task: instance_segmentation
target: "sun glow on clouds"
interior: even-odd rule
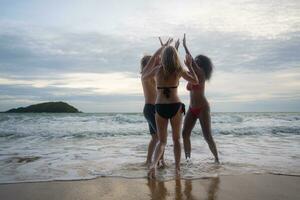
[[[206,84],[209,98],[213,102],[245,102],[262,100],[281,99],[293,99],[300,98],[300,68],[295,69],[285,69],[272,72],[260,73],[248,71],[225,72],[221,71],[215,72],[211,81]],[[26,80],[18,78],[0,78],[0,85],[25,85],[40,88],[54,87],[59,88],[69,89],[70,95],[78,90],[82,91],[76,94],[79,95],[91,94],[98,95],[142,95],[142,89],[140,79],[137,74],[131,73],[125,73],[116,72],[112,73],[69,73],[61,75],[55,78],[51,77],[42,79],[34,78],[31,80]],[[179,88],[179,93],[181,97],[189,95],[185,88],[185,81],[181,81]]]
[[[216,67],[212,79],[207,85],[207,96],[211,102],[220,102],[220,108],[231,101],[234,108],[239,101],[241,105],[264,101],[284,103],[290,108],[294,106],[299,110],[299,106],[295,104],[289,106],[291,101],[297,102],[300,98],[300,83],[299,58],[297,54],[299,50],[300,17],[299,13],[300,5],[299,1],[293,0],[282,1],[278,0],[267,1],[263,0],[226,0],[212,1],[202,0],[176,1],[164,0],[142,1],[111,1],[91,0],[87,3],[80,0],[68,1],[61,1],[59,8],[52,0],[19,2],[7,1],[0,8],[0,111],[28,102],[52,100],[63,100],[77,102],[89,102],[82,105],[82,110],[89,106],[94,113],[93,106],[106,101],[110,106],[102,106],[98,111],[113,109],[117,111],[123,106],[123,110],[131,111],[136,108],[137,101],[143,104],[142,89],[138,70],[139,60],[143,53],[151,53],[159,46],[156,36],[170,37],[181,37],[185,31],[188,35],[189,45],[193,54],[202,53],[211,57]],[[185,89],[185,82],[181,81],[179,93],[183,100],[188,100],[188,93]],[[133,107],[124,106],[124,100]],[[181,58],[185,55],[180,47]]]
[[[135,94],[141,94],[141,87],[140,80],[136,74],[124,72],[115,72],[111,73],[70,73],[59,75],[56,77],[49,76],[49,77],[44,76],[42,80],[37,77],[33,77],[31,80],[23,79],[20,77],[0,78],[0,85],[12,85],[31,86],[37,88],[43,88],[52,87],[74,89],[85,89],[87,93],[92,93],[104,95],[111,94],[128,94],[126,95]]]
[[[216,72],[210,84],[208,84],[208,91],[214,94],[218,94],[211,99],[216,102],[244,102],[264,100],[289,99],[296,99],[300,97],[300,68],[295,69],[286,69],[275,71],[261,73],[253,71],[248,71],[240,72],[242,71],[224,72]]]
[[[70,88],[79,89],[87,89],[95,93],[102,94],[140,94],[141,92],[140,80],[136,74],[130,73],[122,73],[117,72],[113,73],[76,73],[66,74],[64,77],[67,81],[60,85],[55,85],[58,87]]]

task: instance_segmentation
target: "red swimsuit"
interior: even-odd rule
[[[186,87],[187,90],[192,91],[190,90],[195,90],[202,89],[203,86],[199,84],[194,85],[190,83],[188,83]]]
[[[186,87],[186,89],[190,91],[193,90],[199,90],[203,88],[203,85],[198,84],[194,85],[190,83],[188,83]],[[202,108],[203,107],[194,107],[194,108],[190,106],[189,109],[194,116],[197,117],[198,117],[201,112]]]

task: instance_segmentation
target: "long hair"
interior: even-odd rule
[[[205,80],[210,80],[213,70],[214,67],[212,62],[210,58],[204,55],[197,55],[194,59],[198,66],[202,68],[204,72],[205,76]]]
[[[165,77],[168,78],[171,74],[175,73],[179,73],[183,71],[182,65],[181,65],[177,51],[173,46],[169,46],[165,48],[162,54],[162,56],[161,60],[164,72]]]
[[[140,72],[141,74],[143,70],[149,61],[151,57],[151,55],[144,55],[141,60],[140,63]]]

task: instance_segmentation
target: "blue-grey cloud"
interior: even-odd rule
[[[69,72],[100,72],[125,71],[136,72],[138,68],[140,58],[144,52],[152,53],[159,44],[154,38],[144,38],[141,40],[130,40],[125,37],[104,35],[99,33],[72,33],[64,32],[57,34],[50,31],[42,31],[47,36],[31,35],[25,32],[16,33],[16,31],[10,30],[15,34],[0,34],[0,45],[1,73],[21,74],[44,73],[45,71],[58,73]],[[212,58],[218,69],[227,71],[239,68],[245,68],[258,70],[273,69],[293,67],[299,63],[300,59],[297,53],[300,49],[299,45],[300,39],[298,34],[293,33],[282,36],[283,39],[270,39],[252,38],[234,34],[214,32],[205,33],[200,31],[197,37],[193,37],[188,41],[191,49],[194,55],[202,53],[206,54]]]
[[[138,78],[139,60],[144,53],[153,53],[159,45],[156,35],[180,37],[186,31],[188,38],[188,43],[193,55],[205,54],[212,58],[215,65],[216,73],[212,80],[212,89],[207,92],[208,96],[216,106],[217,110],[231,110],[236,103],[236,110],[243,110],[249,106],[263,109],[266,101],[270,103],[270,110],[280,102],[288,109],[292,107],[299,110],[299,106],[295,106],[295,101],[300,99],[296,94],[297,90],[300,60],[299,53],[300,33],[299,22],[300,16],[296,12],[300,5],[297,1],[290,0],[283,4],[279,1],[245,1],[242,5],[234,0],[228,2],[210,3],[194,0],[188,4],[179,2],[170,5],[169,1],[132,2],[133,6],[124,5],[124,9],[115,9],[113,3],[105,3],[105,8],[114,8],[111,13],[102,8],[101,12],[97,10],[102,4],[97,1],[91,1],[87,8],[83,9],[79,0],[74,3],[75,10],[69,7],[69,2],[60,3],[60,7],[57,11],[52,1],[34,2],[29,0],[26,4],[15,1],[4,1],[0,9],[0,94],[0,110],[8,109],[14,105],[23,105],[32,102],[51,100],[64,100],[74,102],[79,105],[82,110],[94,110],[91,105],[102,104],[97,109],[120,109],[123,104],[119,102],[126,102],[131,105],[126,108],[136,110],[135,104],[143,102],[142,94],[108,94],[98,90],[100,86],[95,77],[83,87],[76,88],[74,81],[83,81],[78,78],[78,74],[112,73],[116,72],[125,73],[130,72],[127,77]],[[244,84],[242,80],[229,75],[244,76],[246,81],[256,83],[260,88],[255,89],[250,85]],[[241,84],[246,90],[236,87],[231,90],[225,88],[230,88],[227,84]],[[285,79],[273,78],[269,72],[274,72],[274,77],[284,73]],[[282,80],[284,88],[275,83]],[[246,73],[251,74],[252,79],[247,79]],[[185,53],[180,49],[181,59]],[[253,102],[256,93],[260,96]],[[69,76],[73,73],[77,73],[76,77]],[[95,87],[91,82],[95,80]],[[187,95],[182,98],[188,100]],[[255,73],[261,77],[256,78]],[[31,13],[35,9],[39,11]]]
[[[71,33],[65,32],[57,34],[50,31],[42,31],[41,35],[27,33],[25,28],[23,32],[18,33],[19,27],[16,31],[12,30],[8,33],[0,33],[0,65],[2,73],[20,74],[43,73],[46,71],[50,72],[100,72],[123,71],[138,71],[139,60],[145,50],[157,48],[158,41],[156,45],[148,38],[143,41],[137,41],[129,40],[125,37],[104,35],[99,33]]]

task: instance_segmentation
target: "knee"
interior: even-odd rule
[[[210,135],[204,135],[205,140],[208,142],[214,141],[213,140],[211,135]]]
[[[165,146],[167,142],[167,140],[162,138],[160,138],[159,140],[158,138],[158,143],[163,146]]]
[[[183,131],[182,134],[183,140],[188,140],[189,139],[189,135],[187,131]]]
[[[173,143],[175,144],[180,143],[180,137],[173,137]]]
[[[158,141],[158,137],[157,134],[153,134],[152,136],[152,140],[153,142],[157,142]]]

